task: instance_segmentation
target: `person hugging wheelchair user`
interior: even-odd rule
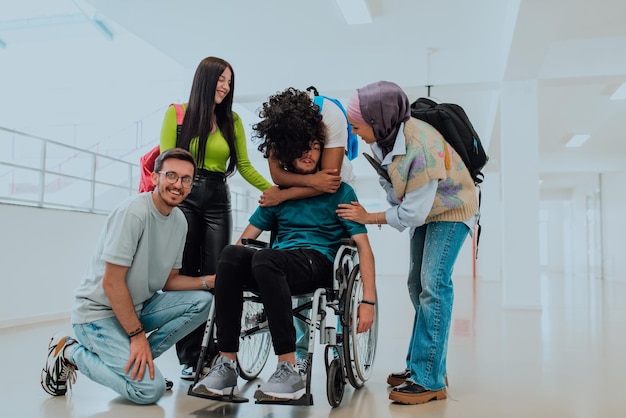
[[[338,204],[358,201],[354,189],[342,182],[335,193],[325,193],[297,200],[287,200],[273,206],[259,206],[252,215],[237,244],[225,247],[220,256],[215,277],[215,309],[219,357],[206,376],[195,385],[193,391],[226,401],[239,393],[237,385],[238,375],[236,360],[239,346],[244,288],[260,293],[269,325],[274,351],[278,358],[277,371],[253,394],[257,401],[296,400],[305,394],[305,382],[296,369],[296,334],[292,314],[292,295],[306,294],[331,285],[333,277],[333,261],[343,239],[351,236],[358,250],[363,288],[363,299],[372,303],[358,306],[358,332],[366,332],[374,322],[376,295],[374,259],[365,226],[341,218],[335,213]],[[283,170],[299,174],[311,174],[319,171],[326,137],[325,126],[317,106],[308,98],[308,104],[302,107],[293,105],[304,93],[291,88],[288,100],[274,102],[271,97],[260,112],[262,120],[253,127],[261,141],[259,148],[265,158],[273,158]],[[259,250],[242,246],[242,239],[257,239],[262,232],[276,230],[271,248]]]

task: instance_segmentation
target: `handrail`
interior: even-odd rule
[[[122,200],[137,193],[140,171],[139,164],[119,158],[45,138],[2,127],[0,127],[0,203],[107,214]],[[238,228],[246,220],[251,208],[256,207],[256,200],[246,194],[232,191],[234,227]],[[131,152],[124,155],[128,158],[135,158],[136,153]]]

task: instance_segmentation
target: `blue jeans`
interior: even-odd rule
[[[445,387],[447,346],[451,322],[454,295],[452,277],[452,271],[458,255],[469,230],[466,224],[459,222],[434,222],[416,228],[410,242],[410,254],[411,260],[408,278],[409,295],[415,310],[413,329],[407,356],[407,369],[411,371],[411,377],[416,383],[429,390],[439,390]]]
[[[125,398],[138,404],[152,404],[159,400],[166,391],[164,375],[155,367],[155,378],[151,380],[147,366],[142,381],[130,380],[130,374],[125,373],[124,369],[130,357],[130,344],[128,336],[115,316],[89,323],[73,324],[73,328],[79,344],[75,345],[70,354],[71,361],[75,364],[80,372],[94,381],[112,389]],[[152,298],[145,302],[143,308],[138,314],[139,318],[145,329],[149,334],[148,338],[153,358],[157,358],[184,336],[207,320],[211,302],[213,298],[211,292],[201,291],[170,291],[156,293]]]

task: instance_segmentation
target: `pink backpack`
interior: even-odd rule
[[[152,177],[151,175],[154,170],[155,160],[160,154],[160,146],[158,145],[140,157],[140,172],[139,193],[146,192],[155,190],[152,181]],[[179,137],[182,126],[184,115],[184,110],[181,104],[172,104],[169,106],[174,106],[176,111],[177,125],[177,130],[176,137]]]

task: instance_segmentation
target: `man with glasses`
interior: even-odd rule
[[[205,291],[213,286],[212,278],[183,276],[179,273],[187,229],[185,217],[177,206],[190,192],[196,169],[194,157],[186,150],[175,148],[166,151],[157,158],[152,176],[154,191],[140,194],[124,201],[109,215],[83,279],[76,291],[71,320],[76,338],[60,333],[51,338],[48,348],[48,358],[41,375],[41,384],[45,391],[54,396],[63,396],[75,381],[77,369],[94,381],[112,389],[123,397],[137,404],[151,404],[159,400],[171,386],[152,361],[184,336],[207,320],[212,294]]]

